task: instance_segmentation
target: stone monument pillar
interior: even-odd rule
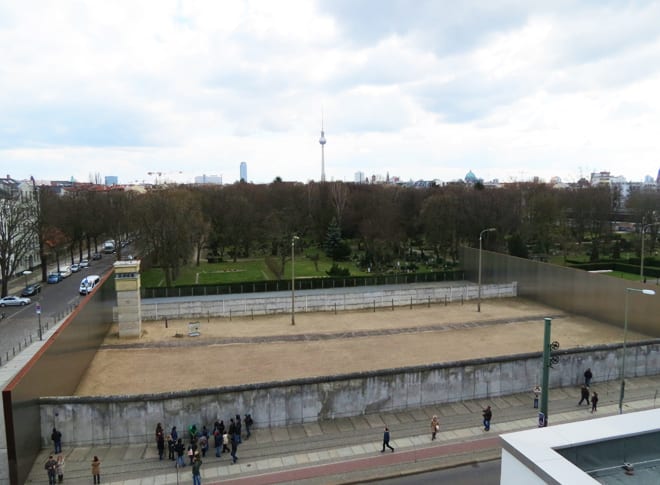
[[[141,335],[141,313],[139,260],[130,260],[128,261],[118,261],[113,264],[115,276],[115,285],[117,296],[117,319],[119,327],[119,338],[139,338]]]

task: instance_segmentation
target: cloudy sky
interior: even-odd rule
[[[568,183],[603,169],[635,181],[658,173],[660,157],[660,3],[647,1],[472,1],[336,0],[320,1],[112,0],[0,0],[0,163],[3,173],[19,178],[90,180],[91,175],[117,175],[121,183],[153,181],[155,171],[171,181],[192,181],[195,175],[221,175],[225,184],[238,180],[240,161],[248,162],[248,180],[264,184],[279,176],[285,180],[319,180],[321,175],[320,129],[323,112],[326,137],[325,162],[327,180],[353,180],[355,171],[404,179],[462,179],[470,168],[481,179],[507,181],[558,176]]]

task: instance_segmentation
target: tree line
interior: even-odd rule
[[[88,258],[104,239],[115,239],[118,252],[122,252],[121,240],[136,237],[136,249],[146,264],[164,268],[168,286],[175,280],[182,265],[208,260],[268,257],[275,261],[282,273],[291,249],[293,235],[299,236],[294,249],[314,259],[322,252],[338,262],[351,258],[361,266],[376,271],[386,270],[395,263],[422,261],[440,266],[457,260],[460,245],[476,245],[483,228],[496,228],[482,239],[484,248],[524,257],[560,252],[567,254],[587,243],[592,262],[605,255],[615,257],[621,250],[639,250],[639,239],[619,237],[614,222],[621,220],[647,226],[651,241],[646,247],[653,252],[657,235],[656,214],[660,209],[660,193],[655,188],[635,191],[624,199],[616,187],[582,185],[561,190],[543,183],[517,183],[495,188],[460,183],[426,188],[337,182],[321,183],[291,183],[279,180],[263,185],[243,183],[221,186],[160,186],[142,193],[120,190],[95,190],[96,186],[81,186],[57,196],[48,186],[36,187],[30,197],[0,197],[0,266],[5,294],[7,276],[12,275],[9,253],[18,251],[17,234],[28,235],[39,243],[44,281],[48,263]]]

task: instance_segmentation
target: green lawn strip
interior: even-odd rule
[[[211,263],[201,262],[199,266],[193,265],[182,267],[179,275],[174,284],[183,286],[196,284],[203,285],[212,285],[217,284],[272,280],[276,279],[265,263],[265,258],[239,260],[235,263],[231,262]],[[333,264],[329,258],[321,258],[318,262],[318,272],[313,261],[304,256],[297,256],[295,260],[295,277],[300,278],[327,277],[327,272]],[[165,279],[163,270],[159,268],[153,268],[141,273],[141,283],[143,287],[163,287]],[[362,271],[351,262],[340,262],[339,267],[348,268],[352,276],[368,275],[369,273]],[[283,279],[291,279],[291,258],[286,260]]]

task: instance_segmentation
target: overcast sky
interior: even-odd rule
[[[17,178],[90,180],[91,174],[118,176],[120,183],[154,181],[153,171],[172,181],[192,181],[195,175],[221,175],[225,184],[238,180],[240,161],[247,162],[249,181],[266,184],[278,176],[285,180],[320,180],[321,170],[320,128],[323,113],[326,139],[325,154],[326,179],[352,181],[356,172],[395,176],[403,180],[463,178],[469,169],[484,180],[517,181],[557,176],[569,183],[598,170],[636,181],[658,174],[660,155],[660,3],[647,1],[434,1],[374,0],[283,1],[91,0],[82,1],[0,0],[0,165],[3,172]]]

